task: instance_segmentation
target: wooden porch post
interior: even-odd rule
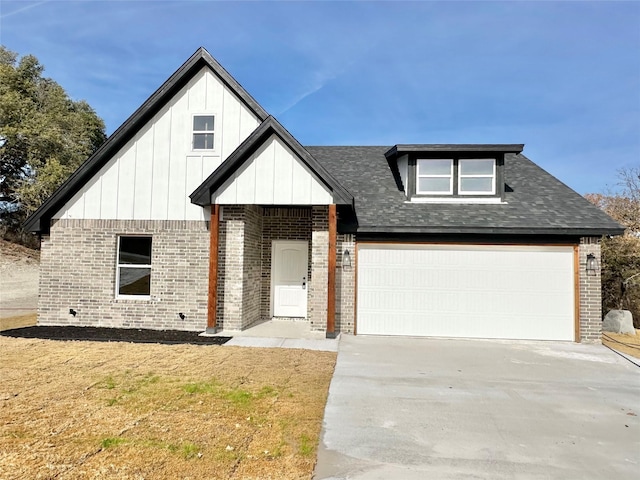
[[[208,307],[207,330],[216,330],[216,325],[217,290],[218,260],[219,223],[220,206],[216,204],[211,204],[210,232],[210,246],[209,269]]]
[[[328,220],[329,238],[328,261],[328,269],[327,322],[326,334],[327,338],[335,338],[336,334],[335,329],[335,324],[336,280],[336,253],[337,227],[336,204],[329,205]]]

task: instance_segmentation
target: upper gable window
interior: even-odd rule
[[[193,115],[193,129],[192,150],[214,150],[214,115]]]
[[[467,158],[433,159],[418,158],[416,162],[415,181],[415,195],[420,196],[475,196],[496,195],[496,182],[497,174],[495,158],[485,158],[477,159]]]

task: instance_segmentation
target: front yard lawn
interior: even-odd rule
[[[336,353],[299,350],[204,346],[61,341],[0,337],[0,479],[44,478],[114,478],[125,479],[158,478],[222,478],[289,479],[308,478],[312,475],[326,398],[336,359]]]

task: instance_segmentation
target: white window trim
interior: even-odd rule
[[[150,238],[152,242],[152,253],[153,251],[153,243],[152,236],[148,235],[118,235],[117,240],[116,265],[116,277],[115,281],[116,285],[115,294],[115,298],[119,300],[137,300],[146,301],[151,299],[151,292],[147,295],[123,295],[119,294],[120,288],[120,267],[131,268],[149,269],[152,271],[151,263],[142,265],[140,264],[120,264],[120,248],[121,238],[126,237],[136,237]]]
[[[454,163],[453,159],[441,158],[437,159],[416,159],[416,193],[419,195],[453,195],[453,179]],[[439,160],[437,161],[449,161],[450,165],[450,172],[448,175],[440,174],[436,175],[430,174],[420,174],[419,162],[422,160],[425,161]],[[449,190],[446,192],[442,191],[438,191],[420,190],[419,187],[420,182],[419,181],[420,178],[449,178]]]
[[[481,158],[477,159],[458,159],[458,190],[457,194],[461,196],[474,195],[474,196],[483,195],[495,195],[496,191],[496,160],[489,158]],[[466,161],[473,161],[476,160],[493,160],[493,167],[492,174],[482,174],[464,175],[459,172],[461,172],[460,163]],[[492,188],[490,192],[484,191],[462,191],[461,186],[462,182],[460,181],[464,178],[492,178]]]
[[[215,153],[217,150],[217,139],[218,135],[216,133],[217,115],[212,112],[200,112],[196,113],[193,113],[191,117],[191,122],[189,126],[190,132],[190,143],[192,152],[204,152]],[[194,134],[202,134],[211,133],[213,134],[213,148],[209,149],[198,149],[194,147]],[[213,130],[194,130],[194,119],[199,116],[213,116],[214,120],[214,126]]]

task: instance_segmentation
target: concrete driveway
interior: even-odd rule
[[[343,336],[340,342],[339,354],[326,408],[315,479],[575,479],[637,479],[640,474],[640,368],[603,346],[566,343],[429,339],[385,337]]]

